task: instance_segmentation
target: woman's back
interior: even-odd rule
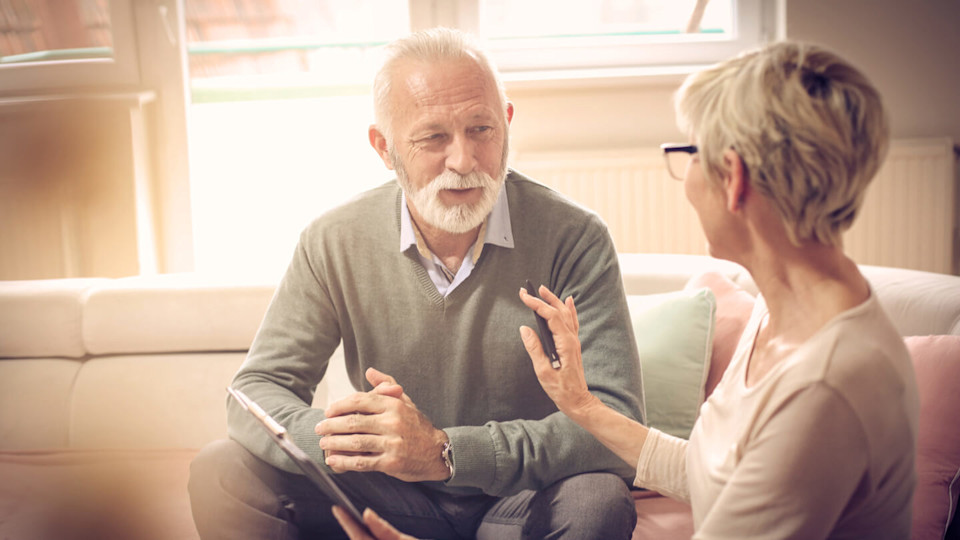
[[[752,386],[745,385],[747,363],[766,307],[761,297],[721,383],[701,409],[700,418],[691,436],[687,454],[687,471],[697,536],[707,537],[728,535],[759,538],[902,538],[909,537],[911,498],[916,480],[914,466],[918,410],[917,392],[909,355],[874,295],[864,303],[840,314]]]

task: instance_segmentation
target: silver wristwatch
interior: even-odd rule
[[[445,465],[448,469],[450,474],[450,479],[454,474],[453,455],[453,451],[451,443],[449,441],[444,443],[441,455]]]

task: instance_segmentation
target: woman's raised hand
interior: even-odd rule
[[[546,355],[536,332],[527,326],[521,326],[520,330],[522,341],[533,363],[534,370],[544,390],[562,412],[573,418],[582,414],[586,409],[599,403],[598,399],[590,394],[586,382],[582,363],[581,348],[578,336],[579,324],[575,303],[572,297],[562,301],[546,287],[541,285],[538,290],[541,299],[527,293],[525,289],[521,288],[519,294],[524,304],[546,320],[553,336],[557,352],[561,360],[561,367],[555,369]]]

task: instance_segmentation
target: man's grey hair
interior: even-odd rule
[[[795,245],[807,239],[828,245],[840,245],[841,234],[851,226],[862,204],[866,189],[886,155],[889,133],[887,118],[879,92],[859,70],[835,54],[816,45],[782,41],[750,52],[689,76],[674,97],[679,125],[697,144],[705,177],[716,180],[726,172],[722,154],[728,149],[736,150],[747,171],[750,186],[771,200],[785,226],[787,234]]]
[[[393,147],[392,116],[390,97],[394,74],[396,67],[406,61],[435,62],[470,59],[476,62],[495,82],[501,102],[501,108],[506,116],[507,100],[504,85],[494,64],[478,42],[470,36],[458,30],[441,27],[437,27],[415,33],[390,43],[385,50],[385,59],[374,80],[373,88],[375,121],[378,129],[386,138],[388,147]]]

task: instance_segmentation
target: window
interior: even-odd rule
[[[462,0],[467,10],[476,13],[475,33],[488,39],[501,69],[508,72],[527,71],[612,68],[649,68],[708,64],[724,59],[744,49],[761,43],[769,23],[765,21],[760,0],[602,0],[591,2],[572,0],[527,0],[523,2],[504,0]]]
[[[29,170],[14,182],[1,182],[7,190],[0,197],[30,184],[23,198],[46,205],[42,211],[26,217],[5,219],[3,224],[23,219],[32,224],[54,223],[63,216],[72,216],[44,239],[64,263],[56,263],[57,257],[31,257],[25,268],[43,267],[42,276],[72,276],[93,271],[115,275],[132,271],[187,270],[193,267],[186,158],[185,97],[179,34],[180,0],[0,0],[0,105],[6,122],[2,142],[19,142],[32,132],[47,143],[38,147],[57,156],[58,174],[38,174],[45,161],[29,154],[8,152],[2,165],[6,172],[24,164]],[[117,232],[120,245],[98,252],[99,245],[106,245],[111,234],[94,234],[91,227],[73,225],[79,217],[96,221],[109,233]],[[32,245],[35,234],[17,232],[6,236],[24,246]],[[63,190],[40,189],[38,179],[71,187]],[[83,213],[56,210],[60,205],[83,207]],[[112,189],[87,188],[110,184]],[[80,242],[82,235],[95,240]],[[31,232],[45,227],[27,227]]]
[[[313,2],[286,0],[228,3],[209,0],[185,0],[190,76],[195,101],[217,101],[239,97],[245,99],[260,97],[302,97],[322,87],[324,94],[365,91],[379,62],[379,52],[383,45],[409,32],[410,25],[406,3],[395,0],[328,0]]]
[[[441,26],[458,27],[484,38],[506,80],[547,80],[582,76],[604,70],[634,75],[665,70],[681,71],[719,60],[762,41],[769,27],[765,0],[327,0],[257,0],[184,0],[192,104],[189,113],[191,195],[195,268],[204,271],[243,271],[278,276],[288,263],[300,230],[325,210],[393,177],[368,145],[366,131],[373,118],[370,88],[382,45],[415,29]]]
[[[372,119],[370,84],[384,44],[411,31],[440,25],[458,27],[484,38],[509,85],[528,80],[544,87],[599,77],[633,81],[641,74],[690,70],[692,65],[712,62],[763,41],[771,26],[771,8],[782,6],[779,0],[0,0],[0,100],[16,108],[42,94],[54,100],[131,98],[144,116],[130,150],[142,158],[143,193],[151,193],[154,218],[138,208],[137,219],[155,225],[160,271],[254,271],[276,275],[285,267],[300,229],[321,212],[391,177],[367,143],[366,127]]]
[[[446,26],[461,28],[485,40],[501,71],[508,73],[615,68],[654,68],[702,65],[718,61],[766,41],[774,33],[774,0],[420,0],[323,0],[307,3],[290,0],[264,0],[255,3],[206,0],[185,0],[189,59],[193,94],[201,100],[220,100],[222,91],[236,93],[243,87],[246,98],[261,95],[292,97],[305,94],[305,86],[368,86],[377,63],[379,47],[413,29]]]
[[[133,85],[139,83],[131,0],[0,0],[0,91],[49,90],[93,86]]]
[[[204,271],[238,271],[276,276],[286,267],[300,231],[314,217],[358,193],[392,178],[367,143],[367,127],[373,120],[369,87],[384,44],[409,32],[408,6],[395,0],[360,0],[227,2],[207,0],[185,0],[192,101],[190,113],[191,195],[195,268]]]

